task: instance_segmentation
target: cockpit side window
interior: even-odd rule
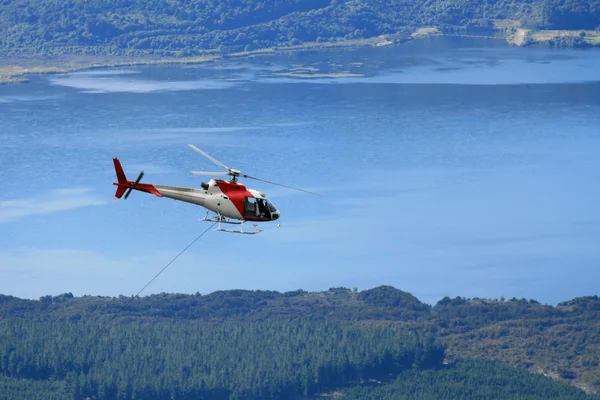
[[[257,203],[259,208],[259,212],[261,213],[264,213],[268,211],[266,201],[263,199],[257,199]]]
[[[266,199],[255,198],[251,197],[246,197],[244,203],[244,216],[248,218],[250,217],[253,218],[265,219],[269,220],[271,219],[272,207]]]
[[[246,197],[245,199],[244,206],[245,215],[248,216],[248,214],[253,214],[255,211],[257,205],[255,199],[250,197]]]

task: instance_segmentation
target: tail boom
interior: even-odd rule
[[[147,184],[139,183],[132,189],[134,190],[149,193],[154,195],[158,197],[165,197],[151,184]],[[116,198],[121,198],[126,191],[133,186],[135,182],[131,181],[127,181],[126,183],[113,182],[113,185],[117,185],[117,189],[115,195]]]

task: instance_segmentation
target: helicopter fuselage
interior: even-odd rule
[[[203,182],[200,189],[141,183],[136,183],[126,179],[119,161],[116,157],[114,161],[118,182],[112,182],[118,187],[115,196],[119,199],[129,189],[153,194],[158,197],[165,197],[201,206],[222,216],[233,219],[244,221],[266,222],[276,220],[280,217],[280,213],[264,193],[251,189],[246,188],[245,185],[235,182],[211,179],[207,184]]]
[[[202,189],[186,188],[158,185],[153,185],[162,196],[202,206],[216,213],[229,218],[246,221],[270,221],[279,219],[280,213],[277,209],[264,193],[251,189],[246,188],[243,184],[230,182],[222,180],[216,180],[212,179],[207,183],[202,183]]]

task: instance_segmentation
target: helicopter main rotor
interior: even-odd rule
[[[201,154],[206,158],[215,164],[225,169],[227,172],[221,171],[217,172],[197,171],[191,171],[194,175],[217,176],[232,176],[231,183],[237,183],[238,177],[246,178],[255,180],[267,183],[292,189],[316,195],[323,196],[323,195],[318,193],[270,181],[250,176],[242,173],[238,170],[230,168],[221,162],[217,160],[202,150],[191,144],[188,144],[189,147]]]

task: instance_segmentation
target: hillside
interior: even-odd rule
[[[523,398],[587,398],[575,385],[589,392],[600,392],[600,324],[600,300],[597,296],[577,298],[554,307],[525,299],[498,300],[488,299],[444,298],[433,307],[421,302],[411,294],[389,286],[360,291],[341,287],[322,292],[293,291],[289,292],[232,290],[215,292],[207,295],[161,294],[137,298],[60,295],[31,300],[0,295],[0,388],[11,399],[32,398],[48,387],[42,384],[59,373],[58,380],[45,395],[48,399],[66,392],[75,399],[99,394],[107,398],[129,398],[133,395],[160,398],[171,395],[183,399],[205,395],[211,398],[285,398],[337,392],[344,398],[362,398],[365,389],[376,398],[405,398],[426,398],[443,394],[468,398],[487,398],[486,393]],[[106,323],[119,312],[118,316],[81,355],[74,353]],[[29,397],[23,397],[23,382],[28,382]],[[426,382],[440,382],[432,392]],[[455,386],[457,381],[468,381],[468,385]]]
[[[552,307],[531,301],[513,299],[503,302],[496,302],[478,299],[460,299],[440,301],[434,308],[437,322],[448,348],[447,355],[449,359],[462,358],[482,358],[502,360],[512,365],[526,368],[578,386],[589,391],[599,392],[600,386],[600,325],[597,321],[600,316],[600,300],[597,296],[574,299]]]
[[[0,56],[9,56],[86,54],[119,56],[132,55],[179,57],[201,55],[212,51],[220,54],[281,46],[292,46],[307,42],[320,42],[369,38],[384,35],[395,41],[407,40],[417,27],[435,26],[445,31],[477,27],[491,28],[495,20],[511,20],[524,29],[593,30],[600,26],[600,0],[492,0],[484,2],[473,0],[385,0],[276,0],[267,3],[255,0],[190,0],[119,0],[108,2],[97,0],[48,0],[41,2],[32,2],[25,0],[5,0],[0,7]]]
[[[533,375],[521,368],[512,368],[498,362],[479,360],[463,360],[443,367],[437,370],[409,370],[401,372],[396,379],[389,383],[383,384],[367,384],[357,386],[342,392],[338,399],[345,400],[379,400],[383,399],[406,400],[456,399],[495,399],[502,400],[511,399],[528,400],[591,399],[598,396],[587,396],[582,392],[557,382],[553,382],[540,375]]]

